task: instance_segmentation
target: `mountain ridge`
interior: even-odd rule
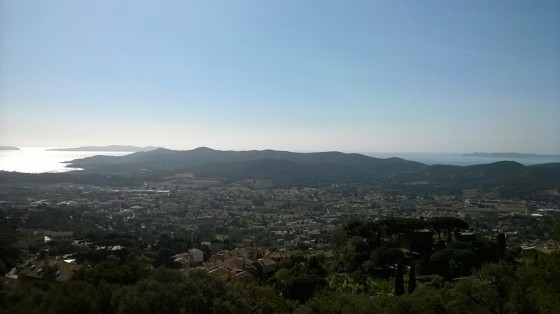
[[[177,151],[162,148],[147,152],[139,152],[123,156],[95,156],[71,161],[68,166],[81,168],[92,171],[113,171],[120,172],[137,171],[143,169],[148,171],[167,170],[183,170],[204,165],[237,162],[247,162],[261,160],[285,160],[304,165],[309,165],[321,163],[352,167],[369,171],[388,172],[395,171],[399,172],[414,171],[427,167],[424,164],[395,157],[384,159],[367,156],[355,153],[348,154],[334,151],[330,152],[296,153],[287,151],[265,150],[231,151],[222,151],[204,147],[191,150]]]
[[[236,151],[221,151],[203,147],[191,150],[179,151],[161,148],[146,152],[137,152],[122,156],[94,156],[70,161],[68,166],[85,169],[62,177],[46,174],[35,176],[27,176],[15,173],[0,173],[0,179],[5,181],[38,180],[73,182],[111,182],[110,178],[114,178],[115,184],[136,178],[140,180],[164,180],[180,173],[190,173],[196,178],[214,178],[226,182],[234,182],[247,179],[269,179],[275,186],[317,186],[342,183],[355,184],[364,184],[421,194],[430,193],[461,195],[464,189],[476,189],[483,192],[496,192],[505,197],[523,197],[539,192],[558,189],[560,185],[560,163],[551,163],[527,166],[515,161],[500,161],[492,163],[467,166],[443,165],[428,165],[395,157],[383,159],[363,155],[335,152],[295,153],[287,151],[264,150]],[[413,182],[426,182],[419,185]]]

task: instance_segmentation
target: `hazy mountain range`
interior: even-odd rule
[[[107,146],[87,146],[72,148],[63,148],[47,149],[47,151],[84,151],[105,152],[136,152],[149,151],[157,149],[158,147],[149,146],[145,147],[140,147],[128,145],[111,145]]]
[[[481,188],[511,193],[560,188],[560,163],[555,163],[527,166],[511,161],[504,161],[488,164],[469,166],[436,165],[430,166],[417,162],[396,158],[381,159],[358,154],[349,154],[337,152],[300,153],[270,150],[256,151],[221,151],[208,148],[201,148],[185,151],[177,151],[160,148],[149,152],[140,152],[118,157],[97,156],[74,160],[70,163],[71,167],[83,168],[88,173],[135,174],[166,175],[188,172],[200,177],[211,177],[229,180],[251,179],[267,179],[284,184],[310,184],[347,181],[377,184],[420,191],[433,189],[458,191],[464,188]],[[425,182],[413,187],[403,186],[412,182]]]
[[[181,171],[185,170],[214,171],[219,168],[223,171],[235,168],[244,168],[259,167],[266,165],[276,168],[280,167],[288,171],[288,168],[301,170],[321,166],[333,167],[329,171],[336,171],[342,168],[347,171],[373,171],[378,173],[412,171],[424,168],[426,165],[420,163],[397,158],[380,159],[359,154],[349,154],[338,152],[296,153],[285,151],[265,150],[259,151],[255,150],[247,151],[220,151],[202,147],[193,150],[179,151],[160,148],[149,152],[139,152],[124,156],[95,156],[72,161],[69,166],[104,172],[165,171]]]
[[[504,196],[515,196],[520,197],[539,191],[554,190],[560,187],[560,163],[552,163],[528,166],[512,161],[503,161],[487,164],[468,166],[436,165],[429,166],[422,163],[396,158],[381,159],[358,154],[350,154],[337,152],[297,153],[285,151],[264,150],[238,151],[222,151],[203,147],[192,150],[179,151],[160,148],[144,152],[137,152],[123,156],[95,156],[69,161],[69,167],[81,168],[85,170],[63,174],[23,174],[0,172],[0,182],[53,182],[102,183],[108,185],[116,185],[133,182],[137,180],[161,180],[178,173],[190,173],[197,177],[214,178],[230,182],[245,179],[266,179],[276,185],[287,186],[312,186],[342,182],[374,185],[389,189],[419,193],[461,194],[463,189],[475,188],[484,191],[497,192]]]

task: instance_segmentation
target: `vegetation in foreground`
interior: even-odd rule
[[[333,237],[334,257],[328,260],[322,256],[305,258],[301,255],[293,255],[283,260],[278,271],[271,277],[245,282],[220,279],[202,270],[183,271],[164,267],[153,268],[156,261],[139,252],[126,258],[109,256],[100,262],[81,269],[69,282],[56,283],[23,281],[14,287],[4,283],[0,292],[0,313],[265,313],[539,313],[555,313],[560,306],[560,252],[514,260],[512,253],[504,250],[500,238],[486,243],[462,242],[453,238],[453,230],[460,228],[461,220],[448,221],[443,218],[441,231],[449,237],[439,250],[420,255],[392,246],[391,228],[400,231],[416,229],[417,220],[389,220],[382,224],[353,222],[338,230]]]

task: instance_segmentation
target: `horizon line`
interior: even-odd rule
[[[366,155],[369,154],[452,154],[456,155],[471,154],[509,154],[532,155],[546,156],[555,157],[560,156],[560,152],[556,153],[521,152],[519,151],[473,151],[469,152],[435,151],[375,151],[357,150],[355,151],[330,149],[328,150],[301,150],[279,149],[272,148],[256,149],[223,149],[206,146],[198,146],[190,148],[185,148],[167,147],[155,145],[132,145],[111,144],[107,145],[93,145],[71,146],[28,146],[6,145],[0,145],[0,147],[15,147],[21,149],[64,149],[88,147],[99,147],[122,146],[130,146],[140,148],[146,148],[151,147],[156,149],[160,148],[177,151],[187,151],[202,148],[206,148],[219,151],[285,151],[297,153],[312,153],[333,152],[337,152],[349,154],[353,154],[353,153]]]

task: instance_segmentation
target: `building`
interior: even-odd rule
[[[17,248],[25,249],[34,248],[39,248],[43,246],[46,242],[50,242],[54,244],[62,244],[71,243],[74,239],[73,231],[56,231],[42,230],[19,228],[21,229],[17,229],[18,235],[18,240],[13,246]]]
[[[180,253],[178,254],[173,256],[172,259],[175,260],[173,261],[182,265],[180,266],[184,269],[189,269],[191,264],[192,264],[192,256],[188,253]]]
[[[255,265],[259,272],[262,276],[267,277],[271,275],[276,271],[278,267],[278,263],[272,259],[268,258],[259,258],[255,264]]]
[[[45,231],[45,234],[53,243],[58,244],[70,243],[74,240],[73,231]]]
[[[26,250],[30,248],[38,248],[44,245],[45,241],[45,232],[41,230],[21,228],[17,229],[17,238],[18,238],[17,242],[13,244],[13,247]]]
[[[203,251],[199,249],[193,248],[188,251],[188,252],[191,257],[191,263],[196,265],[203,262]]]
[[[43,259],[39,261],[35,261],[30,264],[19,271],[18,275],[18,279],[25,280],[42,280],[60,282],[67,281],[82,267],[73,261],[75,260],[61,260],[55,259],[49,256],[48,250],[45,250]]]

